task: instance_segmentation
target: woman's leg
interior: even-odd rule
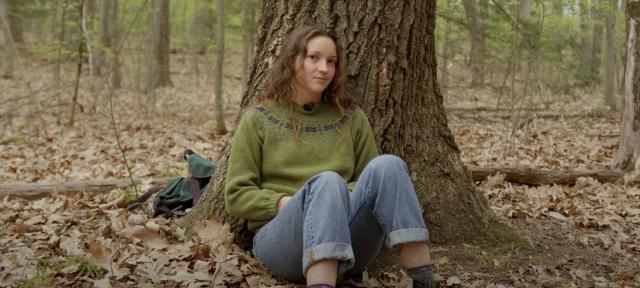
[[[356,266],[347,273],[351,274],[360,273],[373,261],[384,243],[389,248],[400,247],[400,260],[403,268],[410,269],[432,264],[427,246],[428,236],[428,231],[422,217],[422,212],[404,161],[398,157],[390,155],[383,155],[373,159],[364,169],[351,196],[351,208],[350,223],[351,235],[356,262]]]
[[[305,274],[312,273],[310,281],[328,281],[324,284],[335,285],[336,274],[317,273],[333,261],[338,260],[336,267],[342,272],[350,268],[355,263],[348,228],[349,202],[348,187],[343,179],[337,174],[333,172],[324,172],[310,178],[279,213],[275,218],[259,229],[254,239],[254,256],[275,274],[294,282],[304,282]]]

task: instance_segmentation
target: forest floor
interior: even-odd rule
[[[201,222],[194,235],[186,235],[175,220],[150,217],[150,207],[131,213],[105,205],[125,193],[121,188],[107,193],[66,193],[30,200],[9,196],[0,199],[0,286],[45,287],[175,287],[226,286],[253,287],[296,286],[271,276],[261,265],[234,245],[227,226],[214,220]],[[442,286],[461,287],[640,287],[640,177],[636,172],[617,183],[601,183],[589,178],[580,178],[574,186],[527,186],[510,184],[499,174],[476,184],[498,216],[531,241],[533,248],[479,246],[469,243],[431,245],[436,275]],[[538,93],[516,99],[489,89],[451,88],[444,93],[449,123],[466,165],[481,167],[499,166],[526,167],[544,170],[609,170],[618,147],[619,117],[600,108],[602,101],[596,92],[562,96]],[[115,136],[109,105],[109,94],[101,78],[81,78],[79,98],[83,109],[76,113],[74,126],[68,125],[74,76],[72,63],[67,66],[59,90],[52,85],[51,66],[36,62],[24,67],[16,80],[0,79],[0,162],[0,183],[13,183],[128,178],[128,172]],[[224,136],[214,136],[212,66],[207,58],[172,54],[172,87],[157,89],[155,102],[138,91],[140,80],[133,77],[125,78],[124,88],[113,93],[113,110],[119,138],[134,178],[150,179],[186,175],[185,164],[180,159],[183,149],[190,148],[210,159],[215,159],[224,145]],[[238,115],[241,87],[238,56],[234,55],[225,64],[226,123],[229,129]],[[404,273],[390,270],[381,274],[343,281],[344,286],[365,287],[408,287],[409,281]],[[125,75],[135,75],[136,67],[125,69]],[[150,185],[144,182],[137,190],[144,191]],[[501,109],[495,110],[499,100]]]

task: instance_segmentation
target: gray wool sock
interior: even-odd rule
[[[417,282],[421,284],[430,284],[435,281],[433,281],[433,271],[432,264],[428,264],[423,266],[407,269],[407,272],[414,282]],[[424,286],[427,287],[431,287],[429,286]]]

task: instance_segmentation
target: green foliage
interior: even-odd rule
[[[50,271],[58,272],[65,266],[59,263],[52,263],[48,257],[40,259],[36,262],[36,275],[26,280],[21,286],[25,288],[46,287],[48,282],[48,280],[51,276]]]
[[[136,188],[132,185],[129,185],[123,189],[123,192],[125,203],[128,204],[135,201],[139,196],[135,189]]]
[[[63,262],[54,262],[48,257],[40,258],[36,263],[36,275],[24,281],[20,287],[26,288],[45,287],[50,287],[50,280],[55,274],[60,273],[67,269],[75,277],[87,277],[93,279],[101,279],[106,271],[102,268],[88,261],[86,257],[78,255],[73,255]]]
[[[508,0],[475,0],[485,11],[480,17],[484,25],[486,52],[485,59],[486,75],[490,75],[492,85],[502,85],[503,79],[511,73],[510,68],[514,55],[518,57],[517,67],[522,60],[530,61],[533,72],[529,79],[555,92],[568,93],[578,87],[593,86],[600,83],[600,74],[583,70],[581,63],[582,51],[581,42],[584,37],[591,42],[593,26],[597,21],[592,18],[581,19],[580,6],[576,1],[563,1],[562,14],[553,11],[553,0],[531,0],[532,5],[531,16],[525,24],[517,16],[521,13],[517,10],[522,1]],[[438,0],[438,17],[436,27],[436,46],[439,54],[441,49],[447,22],[451,28],[449,36],[451,43],[446,49],[453,54],[453,63],[466,70],[470,70],[468,59],[470,52],[470,38],[465,11],[461,1],[447,0]],[[604,12],[616,12],[616,54],[619,60],[624,54],[624,43],[626,38],[625,25],[625,12],[616,7],[611,7],[607,4],[601,5],[596,1],[588,1],[587,6],[588,15],[595,8],[600,8]],[[602,34],[600,58],[604,60],[605,42]],[[580,28],[582,20],[590,29],[584,36]],[[523,42],[524,37],[531,37],[526,46]],[[616,62],[619,68],[622,61]],[[512,52],[515,41],[516,49]],[[517,29],[513,28],[518,21]],[[520,74],[520,79],[525,77]]]
[[[83,256],[77,255],[73,255],[67,262],[66,264],[78,266],[74,272],[77,277],[88,277],[92,279],[100,279],[104,273],[104,269],[91,263]]]

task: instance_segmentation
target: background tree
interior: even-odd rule
[[[640,77],[640,1],[629,1],[627,4],[628,26],[628,35],[626,47],[627,53],[626,70],[625,68],[624,95],[625,103],[621,128],[620,147],[615,160],[615,168],[619,170],[628,171],[640,168],[640,163],[638,160],[640,152],[640,112]]]
[[[484,83],[484,73],[485,51],[485,33],[483,15],[482,11],[484,10],[487,4],[487,1],[483,0],[479,2],[478,0],[463,0],[463,2],[467,17],[467,24],[471,41],[470,42],[470,60],[472,73],[471,82],[472,87],[482,86]]]
[[[349,83],[348,93],[359,99],[370,120],[380,150],[384,153],[396,154],[407,161],[420,201],[426,212],[426,220],[430,228],[432,240],[438,242],[458,242],[465,241],[491,243],[519,239],[508,226],[499,222],[482,194],[474,188],[470,175],[460,158],[460,153],[447,124],[442,98],[437,82],[434,28],[435,24],[435,2],[418,0],[398,2],[385,0],[369,1],[281,1],[262,1],[262,13],[256,40],[256,55],[251,68],[249,87],[243,98],[242,107],[246,108],[248,102],[260,93],[270,65],[285,37],[295,28],[306,23],[317,23],[336,30],[342,46],[347,47],[345,57],[349,67],[347,74]],[[230,141],[228,141],[216,174],[202,200],[184,220],[187,226],[195,220],[212,217],[218,217],[230,222],[237,232],[242,225],[235,219],[231,219],[224,209],[223,192]]]
[[[604,83],[605,87],[604,95],[605,105],[609,107],[612,111],[616,111],[617,107],[615,99],[615,78],[614,80],[615,66],[615,10],[617,6],[617,0],[609,0],[605,9],[606,44],[605,79]]]
[[[15,45],[20,46],[24,44],[24,35],[23,30],[25,14],[25,5],[31,1],[17,0],[5,0],[5,8],[8,15],[8,20],[13,41]]]
[[[156,87],[167,86],[171,86],[170,73],[170,65],[169,61],[170,57],[170,11],[169,0],[151,1],[153,9],[150,21],[151,26],[150,33],[150,41],[152,52],[149,56],[147,67],[147,74],[145,90],[146,93],[154,93]]]
[[[529,77],[533,62],[532,62],[534,50],[536,46],[535,32],[537,28],[531,19],[534,4],[533,0],[521,0],[519,3],[518,18],[517,20],[519,23],[518,27],[521,38],[520,45],[521,60],[520,67],[520,72],[523,82],[524,79]]]
[[[14,50],[13,39],[11,29],[11,23],[8,18],[8,13],[7,4],[5,0],[0,0],[0,20],[3,27],[4,45],[3,70],[2,78],[13,78],[13,58]]]
[[[602,21],[603,23],[603,15],[602,6],[605,0],[599,0],[596,3],[596,0],[592,0],[591,18],[593,23],[592,30],[592,41],[591,46],[592,50],[591,57],[591,73],[595,79],[600,79],[601,50],[602,41],[601,36],[603,32]]]
[[[243,87],[246,91],[250,65],[253,55],[254,44],[255,28],[255,13],[257,8],[254,1],[244,0],[246,1],[242,1],[242,79]]]
[[[214,25],[212,9],[213,5],[213,0],[197,0],[195,3],[195,15],[192,24],[192,52],[198,54],[205,54],[213,35],[213,29]]]
[[[224,0],[217,0],[217,15],[216,56],[216,70],[215,93],[215,105],[214,109],[216,117],[216,127],[215,131],[217,135],[227,134],[227,130],[224,119],[223,98],[223,69],[225,44],[224,29]]]
[[[579,0],[580,30],[580,34],[581,60],[580,65],[581,69],[580,78],[587,78],[591,71],[591,61],[592,53],[590,28],[589,11],[589,5],[588,0]]]
[[[564,5],[563,0],[552,0],[552,4],[553,12],[556,16],[562,16],[564,7],[563,7]]]
[[[118,0],[102,0],[110,2],[107,8],[109,9],[108,18],[111,20],[107,23],[108,36],[105,40],[105,47],[107,47],[107,59],[109,64],[111,75],[111,86],[115,89],[121,88],[122,77],[121,75],[120,54],[122,46],[119,46],[121,41],[118,10]]]

